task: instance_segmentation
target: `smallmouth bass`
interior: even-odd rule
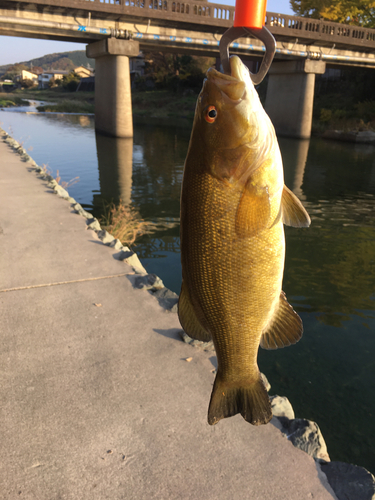
[[[181,198],[181,243],[182,285],[178,308],[181,325],[190,337],[204,341],[213,339],[218,361],[218,369],[212,392],[208,413],[208,423],[214,425],[221,419],[240,413],[252,425],[265,424],[273,417],[268,395],[262,381],[257,363],[258,348],[274,349],[296,343],[302,336],[302,322],[288,302],[282,290],[282,283],[285,253],[284,224],[299,227],[309,227],[310,219],[299,199],[284,185],[282,160],[274,129],[260,102],[248,70],[236,55],[230,59],[231,75],[223,74],[212,68],[208,70],[197,104],[190,142],[184,168]]]

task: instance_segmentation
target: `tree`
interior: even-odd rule
[[[76,90],[80,81],[80,76],[73,71],[67,75],[64,75],[62,79],[62,87],[67,90],[71,92],[77,91]]]
[[[347,24],[366,27],[370,28],[375,27],[375,0],[290,0],[290,4],[293,11],[300,16],[326,20]]]

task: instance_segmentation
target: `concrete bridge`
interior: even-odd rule
[[[152,0],[36,0],[25,2],[17,0],[0,0],[0,34],[4,35],[80,42],[88,44],[86,50],[88,56],[96,59],[95,119],[97,131],[117,137],[131,137],[133,133],[129,68],[129,57],[138,55],[141,49],[218,56],[218,43],[223,32],[233,24],[234,7],[198,1]],[[277,52],[270,71],[265,107],[279,133],[297,138],[309,138],[311,128],[315,75],[324,73],[327,66],[343,66],[352,65],[371,68],[375,68],[375,30],[268,12],[266,16],[266,24],[277,40]],[[264,53],[264,46],[258,40],[243,38],[232,46],[231,52],[259,61]]]

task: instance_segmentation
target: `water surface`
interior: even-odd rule
[[[375,429],[373,422],[375,411],[375,293],[375,146],[347,144],[314,139],[307,141],[279,139],[284,162],[286,184],[301,198],[311,216],[313,225],[307,229],[286,228],[287,245],[284,289],[288,298],[303,319],[305,334],[297,345],[275,351],[260,351],[259,365],[272,384],[271,393],[288,396],[297,416],[317,421],[326,440],[331,459],[355,463],[375,472]],[[114,139],[95,135],[92,116],[38,115],[1,111],[0,116],[1,127],[22,143],[38,164],[47,164],[54,176],[58,170],[63,182],[79,176],[79,182],[69,187],[69,193],[87,209],[100,217],[105,202],[122,200],[137,207],[144,218],[153,221],[164,221],[172,227],[141,238],[135,249],[148,271],[158,274],[167,286],[178,293],[181,282],[179,247],[179,200],[183,167],[190,134],[190,130],[164,127],[136,125],[134,139]]]

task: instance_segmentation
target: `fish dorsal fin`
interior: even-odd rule
[[[286,225],[294,227],[307,227],[311,224],[311,220],[307,212],[303,206],[300,200],[296,197],[294,193],[284,185],[283,189],[281,207],[282,205],[282,222]]]
[[[235,230],[238,237],[243,238],[253,236],[270,226],[270,202],[267,188],[260,188],[252,184],[251,179],[246,185],[243,191],[237,210],[235,224]]]
[[[271,350],[288,346],[297,343],[302,336],[303,330],[302,321],[298,314],[293,309],[286,299],[285,293],[281,291],[279,302],[269,323],[263,333],[261,338],[260,345],[262,348]]]
[[[189,292],[183,280],[181,291],[179,298],[178,307],[178,314],[181,325],[185,332],[192,338],[200,341],[207,342],[211,340],[211,336],[201,325],[195,313],[190,299]]]

